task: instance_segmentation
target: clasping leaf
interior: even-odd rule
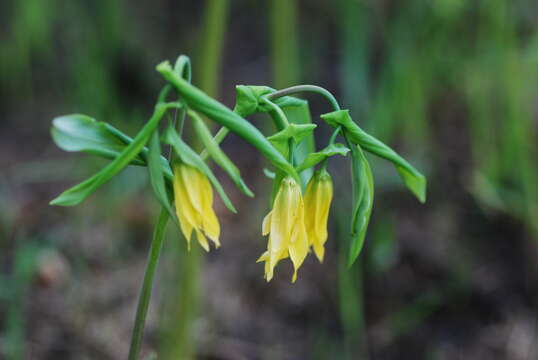
[[[349,114],[349,110],[340,110],[321,115],[321,118],[334,127],[341,126],[345,129],[348,137],[350,141],[361,146],[365,150],[392,162],[408,189],[418,198],[420,202],[424,203],[426,199],[426,178],[410,164],[393,150],[382,142],[364,131],[353,121]]]

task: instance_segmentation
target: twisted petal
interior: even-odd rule
[[[190,250],[190,240],[194,229],[198,241],[203,248],[208,251],[209,247],[206,236],[218,247],[220,246],[219,238],[220,234],[220,225],[212,207],[213,197],[213,191],[208,179],[201,171],[191,166],[181,163],[174,165],[174,178],[173,182],[176,211],[182,231],[188,243]]]
[[[197,229],[196,228],[196,233],[197,239],[200,245],[208,252],[209,252],[209,245],[207,240],[203,233]]]
[[[325,171],[320,172],[316,172],[308,184],[305,196],[305,205],[306,211],[305,222],[309,240],[319,261],[323,263],[324,253],[324,245],[328,238],[327,227],[328,217],[333,194],[333,190],[331,176]]]
[[[302,197],[300,185],[290,178],[286,178],[282,180],[274,202],[273,209],[265,216],[262,226],[262,233],[265,235],[269,234],[267,250],[258,260],[258,262],[265,261],[265,277],[267,281],[272,280],[274,269],[280,260],[290,257],[294,266],[294,272],[293,281],[295,281],[297,276],[297,271],[303,262],[308,252],[309,245],[306,230],[304,223],[304,203]]]

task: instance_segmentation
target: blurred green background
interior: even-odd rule
[[[538,2],[530,0],[414,0],[260,1],[234,0],[129,2],[125,1],[8,0],[0,2],[0,326],[0,359],[122,359],[126,356],[145,259],[159,206],[150,194],[145,170],[131,167],[75,209],[52,207],[47,203],[62,190],[97,171],[106,161],[85,155],[63,153],[52,142],[49,132],[52,117],[69,113],[85,113],[134,135],[148,117],[163,81],[153,68],[164,59],[174,60],[182,52],[193,60],[194,83],[232,108],[237,84],[263,84],[278,88],[301,83],[317,84],[331,90],[363,127],[395,148],[429,177],[428,203],[420,205],[402,186],[394,170],[382,161],[373,161],[377,195],[365,250],[351,270],[345,267],[350,216],[349,164],[340,158],[329,165],[337,188],[331,214],[327,256],[322,266],[311,255],[301,269],[297,284],[289,284],[291,266],[281,265],[272,283],[263,281],[263,266],[254,262],[266,245],[261,235],[261,221],[267,210],[270,184],[261,171],[266,164],[239,139],[230,136],[223,145],[257,195],[255,201],[241,196],[223,174],[219,173],[240,213],[231,215],[218,200],[215,206],[223,227],[222,248],[205,255],[196,250],[187,255],[180,234],[170,226],[144,338],[143,358],[199,359],[538,359],[538,145]],[[330,110],[323,99],[309,96],[313,117]],[[328,129],[321,127],[316,135],[325,143]],[[254,121],[263,128],[263,118]]]

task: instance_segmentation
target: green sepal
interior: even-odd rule
[[[169,106],[165,104],[158,104],[155,108],[154,112],[151,118],[136,136],[131,143],[128,144],[118,156],[114,158],[111,162],[96,174],[75,186],[65,191],[50,202],[51,205],[72,206],[78,204],[94,192],[98,188],[107,182],[127,166],[142,150],[164,114]]]
[[[348,266],[352,265],[359,255],[363,247],[373,206],[374,192],[374,187],[373,178],[370,166],[359,145],[355,148],[353,145],[351,150],[352,164],[353,206],[353,210],[351,226],[351,237],[350,248],[348,256]]]
[[[208,153],[219,166],[226,171],[239,189],[245,194],[250,197],[254,197],[253,193],[244,182],[241,177],[239,169],[235,165],[221,149],[207,127],[204,121],[195,111],[189,110],[188,114],[193,120],[194,129],[205,147]]]
[[[319,152],[315,152],[308,154],[304,161],[298,166],[296,168],[297,172],[302,172],[304,170],[312,167],[316,165],[327,158],[335,155],[339,155],[346,156],[350,149],[346,146],[339,143],[334,143],[336,144],[331,144],[326,147]]]
[[[221,198],[223,202],[230,211],[237,213],[235,208],[219,182],[211,170],[196,152],[179,137],[171,123],[166,129],[163,135],[163,142],[171,145],[179,159],[185,163],[198,169],[205,174]]]
[[[288,140],[292,138],[295,142],[295,144],[299,144],[306,136],[310,135],[317,126],[316,124],[298,124],[290,123],[287,127],[280,131],[267,138],[284,156],[288,156]]]
[[[426,199],[426,178],[410,164],[393,150],[382,142],[364,131],[353,121],[349,114],[349,110],[340,110],[321,115],[321,118],[334,127],[341,126],[346,130],[350,141],[361,146],[365,150],[392,162],[408,189],[418,198],[420,202],[424,203]]]
[[[274,148],[271,144],[257,128],[239,115],[191,84],[180,77],[173,71],[169,62],[167,61],[160,63],[157,67],[157,71],[176,88],[182,99],[189,107],[227,128],[241,137],[257,149],[276,167],[281,169],[298,181],[300,181],[298,174],[293,167],[279,151]]]

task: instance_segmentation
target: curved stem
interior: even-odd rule
[[[285,114],[281,108],[266,97],[262,95],[261,99],[273,109],[277,116],[272,118],[275,120],[275,124],[277,128],[279,131],[285,129],[289,124],[289,123]]]
[[[299,85],[297,86],[293,86],[285,89],[279,90],[270,94],[266,95],[266,99],[275,99],[283,96],[295,94],[301,92],[308,92],[315,93],[319,94],[323,96],[328,100],[335,111],[340,110],[340,107],[335,97],[327,90],[321,87],[313,85]],[[336,137],[342,129],[341,126],[338,126],[333,133],[329,141],[329,145],[334,144]],[[328,162],[328,157],[321,163],[321,169],[326,170]]]
[[[333,145],[335,141],[337,135],[341,132],[342,128],[342,127],[340,124],[333,132],[329,140],[329,145]],[[321,166],[322,171],[327,169],[328,159],[330,158],[325,158],[322,163]]]
[[[334,131],[331,136],[329,140],[329,145],[333,145],[335,141],[336,137],[342,129],[342,127],[340,124]]]
[[[166,100],[167,95],[169,94],[172,89],[172,85],[168,84],[160,91],[158,98],[157,103],[164,103]]]
[[[321,87],[313,85],[298,85],[276,91],[263,97],[267,104],[272,107],[276,107],[274,110],[281,114],[280,116],[287,120],[287,119],[280,108],[269,99],[275,99],[284,96],[294,94],[301,92],[310,92],[319,94],[323,96],[328,100],[335,111],[340,110],[340,107],[335,97],[327,90]],[[226,127],[221,127],[214,138],[218,144],[226,137],[229,131]],[[202,158],[206,159],[208,155],[205,149],[201,154]],[[338,127],[333,134],[334,138],[337,136],[341,129]]]
[[[327,90],[319,86],[313,85],[298,85],[279,90],[265,96],[269,100],[278,98],[283,96],[290,95],[302,92],[308,92],[315,93],[319,94],[323,96],[330,102],[332,107],[336,110],[340,110],[340,107],[335,97]]]
[[[229,132],[229,129],[225,127],[221,127],[213,138],[216,143],[219,145]],[[209,154],[206,148],[201,152],[200,156],[204,161],[208,156]]]
[[[168,220],[168,215],[166,210],[162,209],[155,227],[154,235],[152,240],[145,271],[142,287],[140,292],[131,342],[128,359],[131,360],[137,360],[139,353],[144,329],[145,321],[147,314],[156,270],[163,243],[166,224]]]
[[[191,63],[189,57],[184,55],[180,55],[175,64],[174,69],[179,75],[181,77],[191,83],[192,71]],[[179,120],[178,124],[173,124],[178,130],[178,134],[181,138],[182,135],[186,113],[184,109],[183,109],[178,112],[180,113],[175,115],[179,115]]]

